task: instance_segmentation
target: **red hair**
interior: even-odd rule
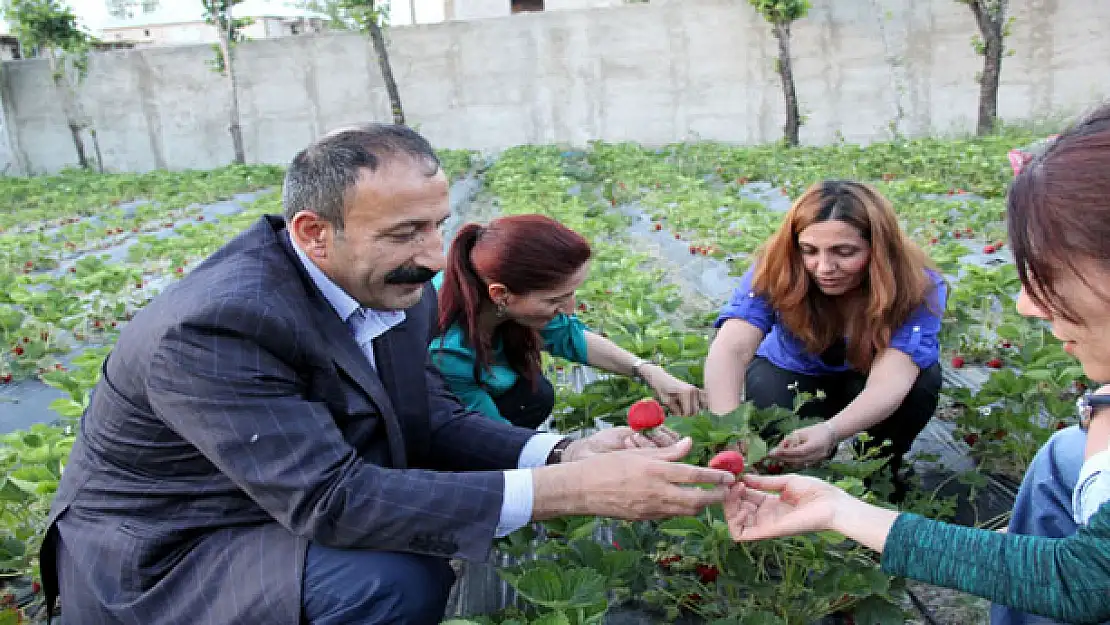
[[[923,304],[933,289],[933,282],[925,270],[934,268],[930,259],[900,228],[891,203],[871,186],[851,181],[826,181],[811,186],[792,206],[779,229],[758,253],[752,288],[767,297],[788,330],[803,341],[811,353],[822,353],[847,332],[847,360],[856,370],[867,372],[876,354],[889,346],[894,330],[905,322],[913,311]],[[814,223],[833,219],[843,221],[856,228],[870,246],[870,258],[862,286],[867,296],[866,308],[853,314],[854,319],[843,319],[830,298],[814,287],[804,264],[797,241],[798,234]]]
[[[465,340],[475,352],[475,380],[479,379],[482,368],[488,369],[492,363],[491,348],[500,339],[509,366],[530,382],[536,382],[539,374],[542,339],[537,331],[510,320],[500,323],[492,336],[479,336],[478,319],[482,307],[491,305],[488,293],[488,284],[499,283],[515,295],[557,288],[586,263],[592,253],[588,241],[576,232],[545,216],[531,214],[496,218],[486,226],[472,223],[461,226],[450,247],[438,301],[438,333],[442,335],[453,325],[459,324]]]

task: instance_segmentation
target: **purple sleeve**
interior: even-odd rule
[[[904,325],[893,334],[890,347],[907,354],[920,369],[927,369],[939,360],[940,345],[938,339],[947,299],[947,285],[940,275],[930,272],[935,287],[924,304],[914,311]]]
[[[761,330],[765,334],[770,331],[774,323],[775,313],[769,302],[763,297],[755,293],[752,287],[754,264],[741,278],[739,283],[732,293],[728,302],[722,307],[718,317],[714,324],[714,328],[720,328],[726,320],[735,318],[744,320]]]

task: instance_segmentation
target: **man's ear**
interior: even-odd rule
[[[329,223],[311,211],[300,211],[287,221],[287,227],[293,240],[310,258],[319,259],[326,258],[330,249],[329,242],[334,236],[334,227]]]

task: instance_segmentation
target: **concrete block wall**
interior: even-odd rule
[[[736,0],[688,0],[590,10],[566,10],[390,29],[388,35],[394,69],[408,120],[440,147],[496,150],[524,143],[583,143],[595,139],[659,144],[692,138],[755,144],[780,139],[784,99],[774,65],[778,49],[768,27],[747,3]],[[891,3],[880,0],[816,0],[810,16],[794,25],[792,46],[795,77],[805,123],[800,134],[804,144],[888,139],[894,130],[911,136],[968,132],[975,127],[980,61],[969,44],[976,30],[970,11],[951,0]],[[106,169],[114,171],[219,167],[232,161],[227,81],[210,69],[211,46],[114,51],[95,55],[78,98],[97,132]],[[285,164],[306,143],[338,125],[370,119],[389,120],[388,101],[367,39],[344,33],[248,42],[238,49],[240,115],[248,161]],[[1011,57],[1004,59],[999,112],[1007,121],[1071,116],[1110,96],[1110,3],[1103,0],[1031,0],[1017,5]],[[71,136],[44,60],[4,62],[0,85],[14,172],[44,173],[77,163]]]

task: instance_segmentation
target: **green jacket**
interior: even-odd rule
[[[881,560],[882,569],[889,574],[913,579],[939,586],[957,589],[1021,611],[1044,616],[1067,623],[1102,623],[1110,620],[1110,506],[1108,502],[1073,536],[1060,539],[993,532],[939,522],[908,513],[899,516],[887,538]]]
[[[495,420],[504,421],[493,399],[506,392],[516,383],[518,376],[505,359],[500,342],[493,346],[493,362],[488,370],[483,369],[479,380],[474,377],[475,354],[464,337],[462,328],[456,323],[442,335],[435,338],[429,346],[433,364],[439,369],[449,389],[471,410],[480,412]],[[583,364],[587,364],[586,327],[576,316],[561,314],[551,321],[540,333],[544,343],[543,349],[552,355]],[[432,281],[438,292],[444,275],[439,273]]]

